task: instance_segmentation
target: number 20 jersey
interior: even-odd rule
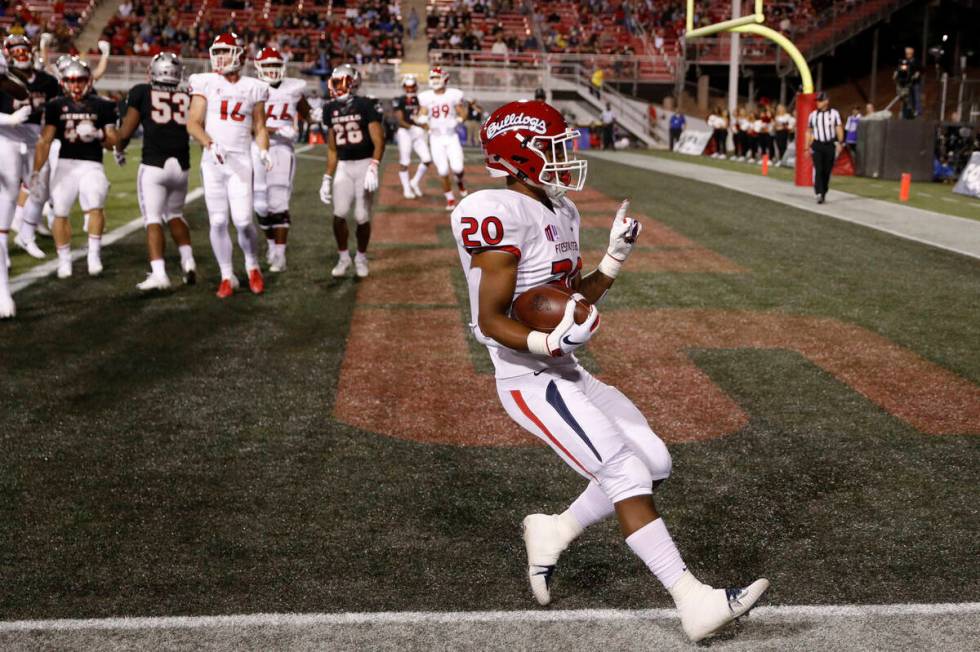
[[[376,99],[360,96],[352,96],[344,100],[333,100],[323,108],[323,125],[333,130],[339,161],[367,159],[373,156],[374,146],[371,139],[368,125],[372,122],[380,122],[381,118]]]
[[[267,101],[269,94],[269,85],[255,78],[241,77],[233,83],[219,73],[200,73],[189,76],[190,95],[202,96],[207,102],[205,121],[205,129],[210,138],[217,142],[228,151],[246,153],[250,151],[252,135],[253,109],[257,103]]]
[[[190,98],[187,92],[177,87],[155,86],[147,83],[135,86],[130,90],[127,105],[139,112],[141,124],[144,134],[142,156],[142,164],[163,168],[168,158],[175,158],[183,170],[190,169],[189,141],[186,127]]]
[[[494,189],[475,192],[462,199],[451,215],[451,227],[467,282],[471,313],[470,327],[478,341],[487,345],[497,378],[508,378],[552,367],[577,364],[572,355],[555,358],[505,348],[483,335],[478,326],[479,288],[482,270],[471,267],[472,256],[490,250],[504,252],[517,258],[517,277],[513,298],[534,287],[551,284],[568,287],[582,268],[579,247],[580,215],[574,204],[567,198],[554,201],[552,210],[533,198],[508,189]]]

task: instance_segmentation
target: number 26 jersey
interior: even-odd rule
[[[129,91],[127,106],[139,112],[141,125],[144,133],[142,156],[142,164],[163,168],[168,158],[175,158],[183,170],[190,169],[189,143],[186,125],[190,99],[186,91],[176,87],[154,86],[148,83],[144,83],[135,86]]]
[[[374,145],[371,139],[368,125],[372,122],[381,122],[381,117],[377,105],[377,101],[371,98],[358,96],[352,96],[345,100],[332,100],[323,109],[323,125],[333,131],[337,149],[338,159],[342,161],[367,159],[373,156]]]
[[[205,129],[209,136],[227,150],[245,153],[250,152],[252,136],[253,109],[257,103],[268,101],[269,87],[266,83],[254,78],[242,77],[232,84],[224,75],[216,73],[199,73],[190,76],[189,81],[191,96],[199,95],[206,99]]]

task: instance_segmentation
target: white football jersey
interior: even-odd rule
[[[299,79],[285,77],[277,87],[270,85],[268,98],[266,102],[267,128],[277,128],[285,126],[295,126],[297,115],[297,106],[299,102],[306,95],[306,83]],[[269,137],[291,145],[295,139],[286,139],[271,133]]]
[[[457,119],[457,107],[464,102],[463,92],[455,88],[447,88],[444,93],[438,94],[432,90],[423,91],[418,97],[420,107],[427,108],[429,130],[432,135],[448,135],[456,133]]]
[[[266,83],[251,77],[241,77],[234,83],[229,82],[224,75],[209,72],[190,75],[189,81],[190,94],[204,97],[207,101],[205,121],[205,129],[209,136],[228,151],[249,152],[252,139],[252,117],[255,104],[268,101],[269,87]]]
[[[577,364],[573,355],[554,358],[506,348],[483,335],[478,325],[479,288],[482,271],[471,267],[471,256],[486,250],[501,250],[515,256],[518,261],[517,277],[514,298],[531,288],[546,284],[570,285],[582,268],[579,246],[580,215],[574,204],[566,197],[554,203],[554,212],[530,196],[506,189],[476,191],[463,199],[451,215],[451,226],[467,283],[471,310],[471,328],[478,341],[487,345],[498,378],[508,378],[555,366]]]

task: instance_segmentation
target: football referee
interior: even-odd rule
[[[812,156],[814,180],[814,188],[817,198],[817,203],[822,204],[825,200],[835,159],[840,152],[844,138],[844,134],[842,122],[839,112],[835,109],[829,109],[829,98],[825,92],[820,92],[817,97],[817,110],[809,115],[806,137]]]

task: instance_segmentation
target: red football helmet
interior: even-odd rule
[[[273,47],[265,47],[257,55],[254,62],[258,78],[270,84],[277,84],[281,82],[285,75],[286,62],[279,50]]]
[[[582,190],[587,172],[587,161],[576,159],[571,145],[579,136],[579,131],[569,129],[560,112],[545,102],[523,100],[508,103],[493,112],[481,128],[480,136],[486,159],[486,167],[493,177],[512,176],[529,184],[543,189],[551,198],[560,198],[565,192]]]
[[[445,88],[445,87],[449,80],[449,73],[444,71],[441,67],[437,66],[431,69],[429,75],[429,85],[432,90],[439,90]]]
[[[236,34],[232,32],[226,32],[216,37],[209,49],[212,71],[221,74],[227,74],[239,71],[244,66],[246,53],[244,48]]]

